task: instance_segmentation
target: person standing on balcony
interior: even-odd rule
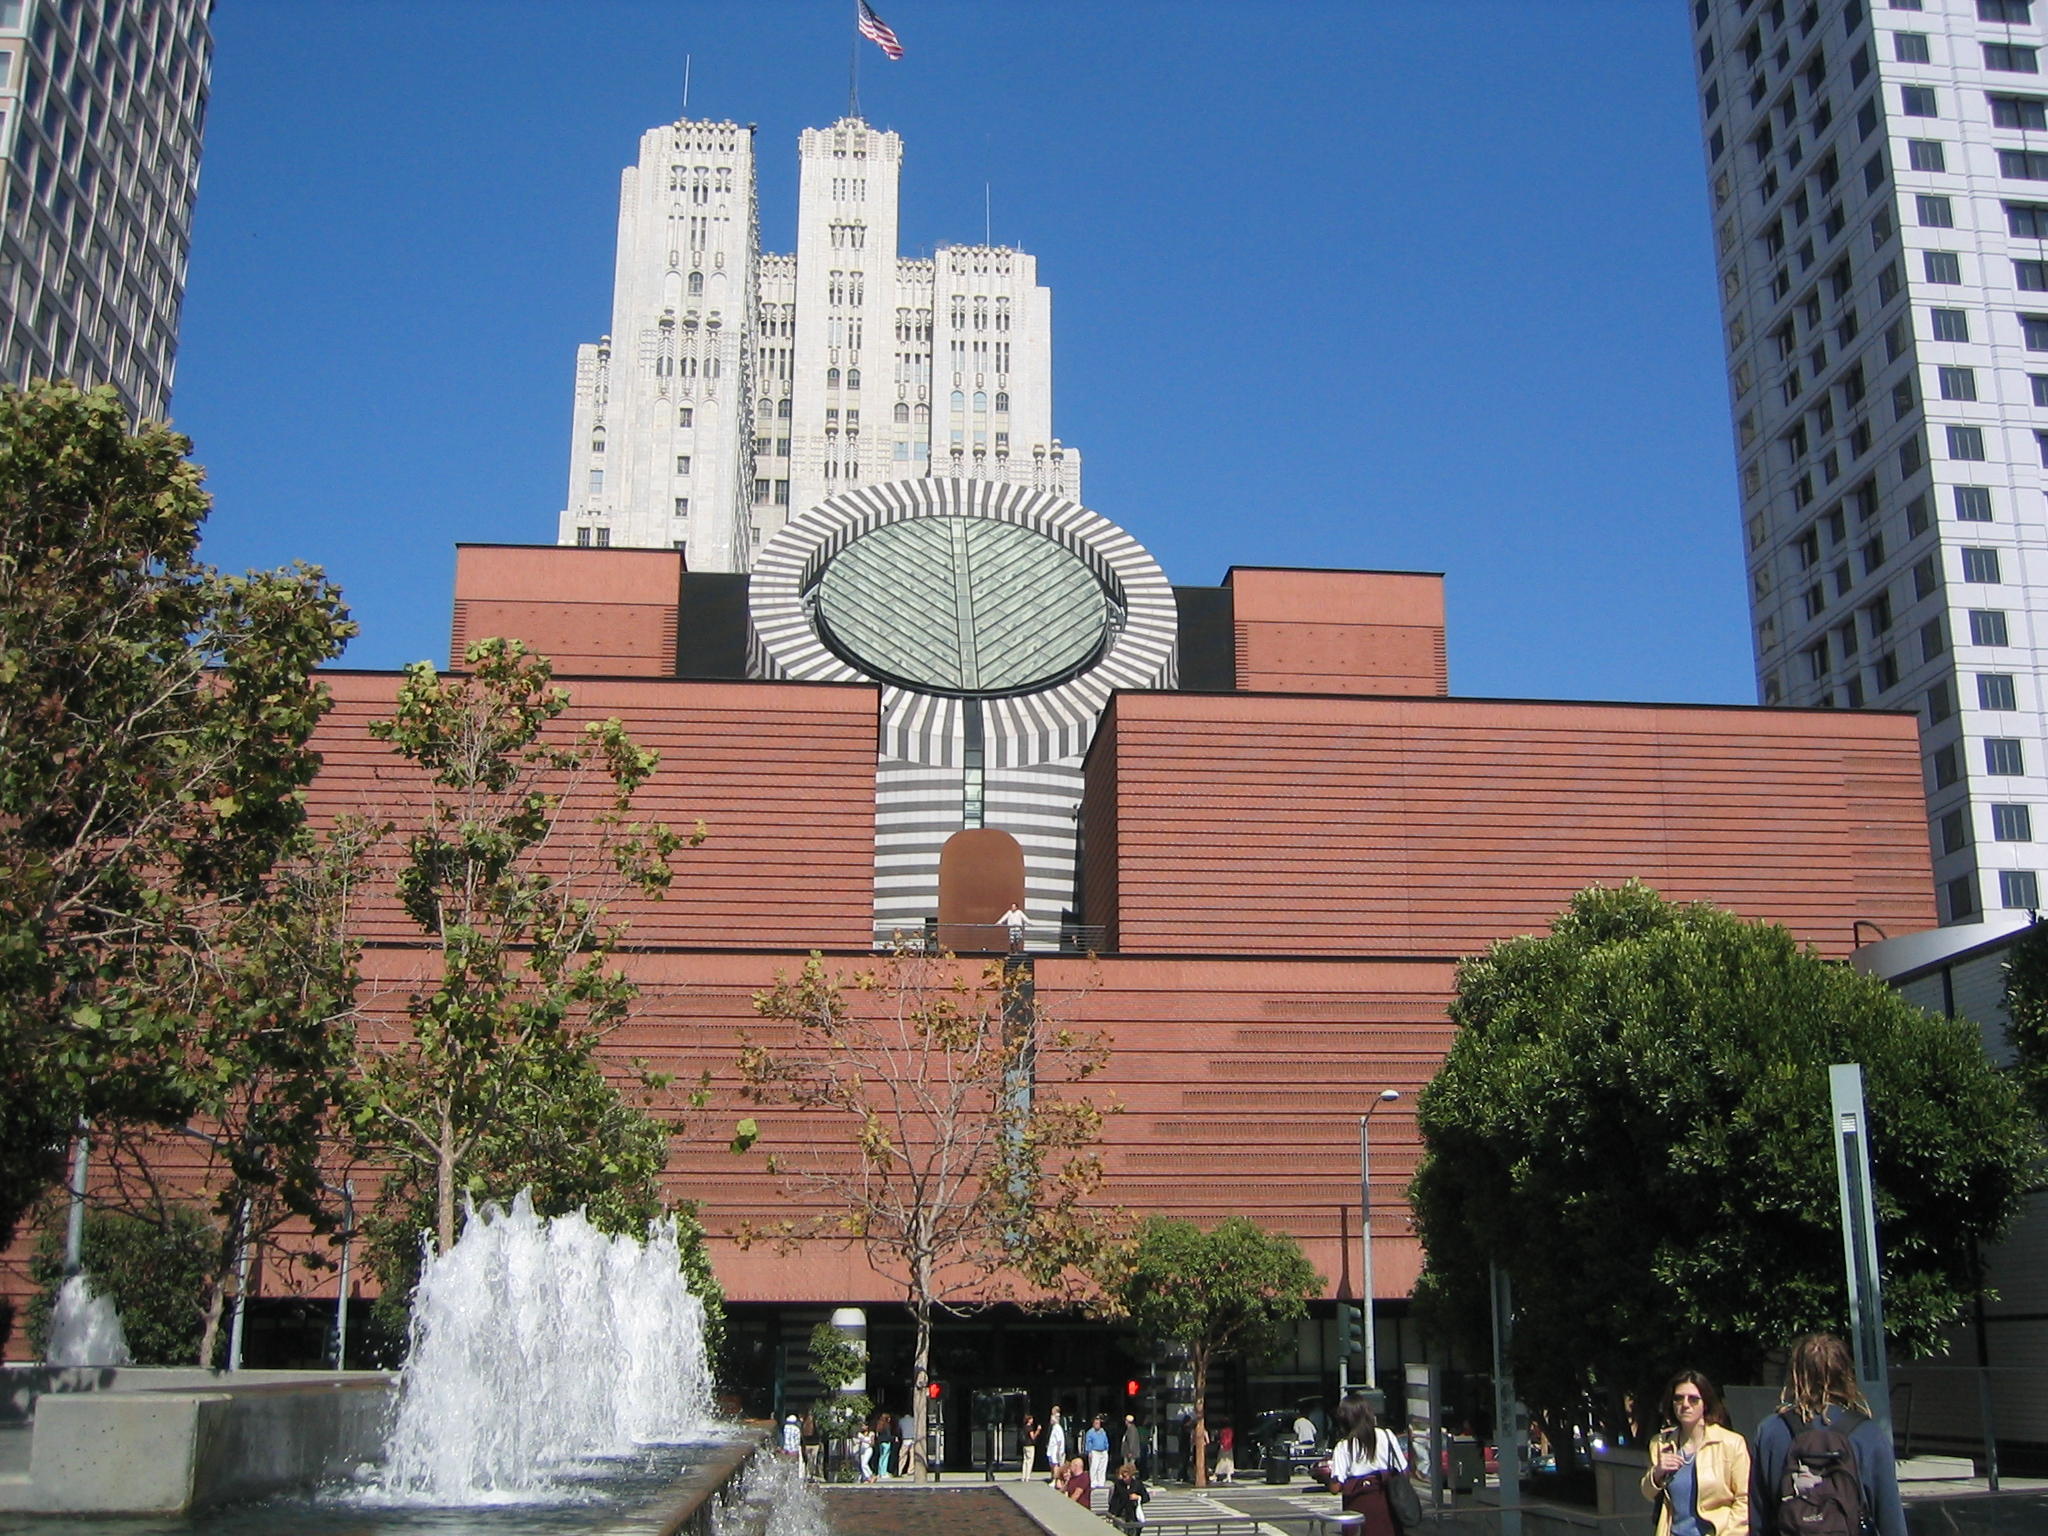
[[[1029,926],[1029,919],[1020,900],[1012,903],[999,920],[1008,932],[1009,946],[1011,953],[1020,953],[1024,950],[1026,936]]]

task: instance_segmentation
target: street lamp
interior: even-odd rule
[[[1362,1320],[1364,1336],[1365,1386],[1368,1392],[1377,1389],[1374,1281],[1373,1272],[1369,1162],[1369,1119],[1376,1110],[1401,1097],[1399,1090],[1384,1089],[1368,1111],[1359,1117],[1359,1153],[1360,1165],[1362,1273]]]

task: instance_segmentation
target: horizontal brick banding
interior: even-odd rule
[[[1781,922],[1831,955],[1849,950],[1857,918],[1898,934],[1935,923],[1915,722],[1910,716],[1668,706],[1311,696],[1119,693],[1087,765],[1087,920],[1111,925],[1111,946],[1126,953],[1467,954],[1513,934],[1544,931],[1575,889],[1639,876],[1674,899],[1713,901],[1752,918]]]

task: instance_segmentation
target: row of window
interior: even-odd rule
[[[2031,821],[2031,806],[2024,804],[1998,803],[1990,806],[1994,842],[2029,842],[2033,840]],[[1942,855],[1951,855],[1967,848],[1971,842],[1968,812],[1963,807],[1944,814],[1938,822]]]
[[[2007,909],[2033,911],[2040,907],[2037,873],[2029,871],[2001,870],[1999,876],[2001,905]],[[1977,909],[1974,876],[1965,876],[1948,882],[1947,893],[1950,920],[1960,920],[1974,915]]]
[[[1984,69],[1995,72],[2039,74],[2039,51],[2036,47],[2002,42],[1980,42]],[[1902,63],[1926,64],[1932,62],[1929,34],[1899,31],[1892,34],[1895,60]],[[1906,87],[1909,94],[1926,88]],[[1935,115],[1931,108],[1926,113],[1913,115]],[[1933,92],[1927,88],[1925,93],[1931,99]]]

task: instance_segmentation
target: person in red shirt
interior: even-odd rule
[[[1062,1491],[1084,1507],[1089,1507],[1092,1485],[1085,1459],[1078,1454],[1067,1462],[1061,1481]]]

